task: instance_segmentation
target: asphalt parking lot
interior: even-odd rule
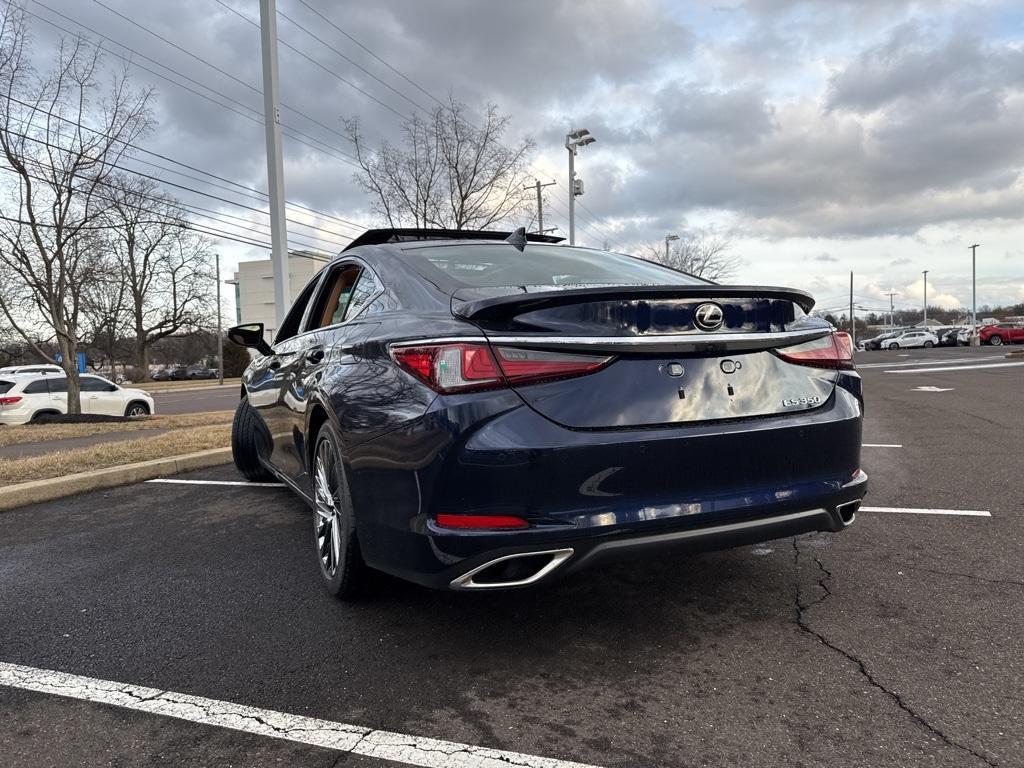
[[[150,482],[0,514],[0,683],[0,762],[7,766],[132,765],[472,766],[509,765],[564,767],[570,761],[599,766],[1024,766],[1024,508],[1023,504],[1024,358],[1006,359],[1003,350],[955,348],[859,354],[868,402],[862,460],[872,488],[855,525],[840,535],[816,534],[723,552],[604,567],[535,590],[495,594],[442,594],[383,579],[370,600],[345,605],[324,594],[314,576],[309,511],[281,487]],[[240,479],[225,466],[175,479],[232,482]],[[328,721],[279,720],[276,712]]]

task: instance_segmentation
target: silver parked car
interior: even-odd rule
[[[894,350],[902,348],[930,348],[935,346],[938,341],[936,335],[928,331],[922,330],[908,330],[883,342],[884,349]]]

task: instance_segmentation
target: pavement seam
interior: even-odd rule
[[[860,658],[838,646],[808,624],[805,615],[807,611],[821,603],[833,594],[826,582],[832,579],[832,574],[816,556],[815,561],[821,575],[817,583],[824,593],[811,603],[805,604],[802,599],[802,592],[800,584],[800,561],[801,553],[798,537],[793,537],[795,576],[795,617],[798,627],[805,633],[815,638],[819,643],[855,664],[861,674],[869,684],[881,691],[920,726],[948,745],[969,754],[993,768],[997,768],[998,763],[992,759],[957,741],[932,724],[903,700],[899,694],[891,690],[878,681]]]

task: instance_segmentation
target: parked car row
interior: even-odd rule
[[[925,328],[897,328],[860,342],[858,346],[865,350],[894,349],[945,346],[965,346],[970,343],[972,332],[970,327],[956,326]],[[979,327],[977,334],[982,344],[996,346],[1015,343],[1024,343],[1024,325],[1013,323],[1001,323]]]
[[[24,424],[47,415],[61,415],[67,413],[67,378],[62,374],[56,375],[51,372],[35,373],[14,373],[0,374],[0,424]],[[80,377],[81,396],[80,397],[82,414],[134,417],[149,415],[155,412],[153,397],[142,389],[122,387],[100,376],[85,374]]]
[[[173,381],[215,379],[219,377],[220,373],[219,368],[208,368],[200,366],[176,367],[162,369],[154,373],[151,377],[153,381]]]

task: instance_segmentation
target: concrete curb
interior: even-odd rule
[[[28,482],[0,488],[0,512],[10,511],[26,505],[53,500],[76,494],[130,484],[160,477],[229,463],[231,459],[231,448],[217,448],[194,453],[78,473],[61,477]]]

